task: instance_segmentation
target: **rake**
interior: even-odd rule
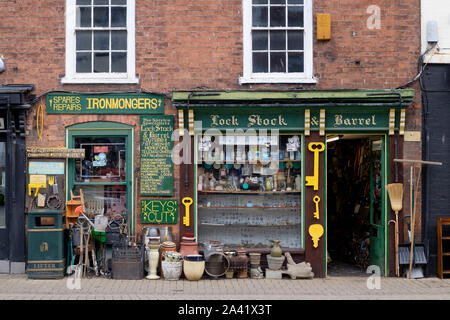
[[[399,277],[399,262],[398,253],[399,239],[398,216],[398,212],[402,210],[403,194],[403,184],[399,183],[387,184],[387,189],[389,196],[390,201],[392,210],[394,211],[396,216],[395,221],[389,221],[395,223],[395,250],[396,272],[396,276]]]

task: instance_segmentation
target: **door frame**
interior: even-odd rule
[[[11,192],[10,187],[10,181],[9,158],[10,154],[8,139],[7,135],[0,133],[0,143],[5,143],[5,172],[5,179],[4,184],[5,188],[4,193],[4,206],[5,224],[0,226],[0,241],[3,245],[0,248],[0,261],[10,260],[10,256],[9,251],[10,251],[9,244],[9,227],[8,229],[9,222],[10,204],[10,200],[11,200],[9,196]],[[2,174],[1,170],[0,174]]]
[[[383,196],[382,201],[382,214],[384,230],[384,272],[380,275],[384,276],[388,276],[389,272],[389,226],[388,222],[389,213],[387,191],[386,185],[389,180],[389,135],[385,132],[381,132],[371,133],[355,131],[356,132],[338,132],[326,133],[325,140],[331,135],[347,134],[348,135],[364,135],[368,137],[373,136],[383,136],[384,144],[382,152],[382,158],[384,153],[382,177],[382,192]],[[325,272],[325,277],[327,277],[328,270],[327,267],[327,258],[328,236],[328,218],[327,205],[328,187],[327,183],[328,173],[328,147],[325,148],[324,162],[325,162],[324,166],[325,204],[324,202],[325,220],[324,232],[325,236],[324,256]]]
[[[127,204],[126,208],[129,210],[128,223],[129,235],[134,236],[136,224],[135,217],[135,198],[136,194],[135,187],[135,177],[134,173],[135,163],[135,144],[134,140],[135,131],[133,126],[127,125],[122,123],[106,121],[96,121],[92,122],[81,123],[66,127],[66,146],[69,148],[75,148],[75,138],[80,137],[97,137],[104,136],[108,137],[112,136],[116,137],[120,136],[125,137],[126,153],[126,180],[123,184],[127,189]],[[66,199],[70,199],[70,191],[75,186],[74,179],[75,159],[68,159],[68,164],[66,167]],[[80,185],[108,185],[108,183],[97,183],[92,182],[88,183],[76,183]],[[117,183],[111,183],[111,185],[117,185]]]

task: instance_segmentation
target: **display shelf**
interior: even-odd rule
[[[299,226],[302,224],[300,223],[295,223],[275,224],[226,224],[206,223],[202,223],[201,221],[200,225],[208,226],[212,226],[231,227],[274,227],[293,226]]]

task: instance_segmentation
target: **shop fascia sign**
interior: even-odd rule
[[[253,113],[243,114],[216,114],[196,113],[196,121],[202,121],[202,126],[206,128],[264,128],[295,129],[304,128],[305,124],[305,119],[304,110],[299,109],[297,113],[269,114],[257,114]],[[335,129],[387,129],[389,126],[389,112],[341,112],[333,110],[331,111],[327,110],[325,118],[326,128],[330,130]],[[320,125],[320,110],[311,112],[310,123],[310,128],[318,130]]]
[[[164,114],[164,96],[155,94],[145,93],[122,93],[100,94],[68,93],[49,93],[46,97],[46,110],[47,114]]]

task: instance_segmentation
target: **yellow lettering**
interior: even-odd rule
[[[157,99],[155,98],[153,99],[151,99],[152,109],[156,109],[157,107]]]

